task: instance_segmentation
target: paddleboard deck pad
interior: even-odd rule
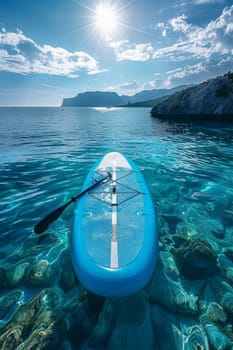
[[[118,152],[110,152],[96,162],[84,182],[83,190],[105,178],[99,185],[81,197],[75,205],[72,238],[72,260],[77,277],[86,288],[96,294],[109,297],[119,297],[129,295],[137,291],[145,285],[152,275],[157,256],[157,227],[154,206],[148,189],[140,171],[132,161]]]

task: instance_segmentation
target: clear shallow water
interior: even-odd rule
[[[74,279],[69,250],[69,239],[72,221],[72,208],[68,208],[59,220],[50,227],[48,232],[53,234],[40,240],[33,233],[33,227],[40,218],[78,193],[89,170],[95,160],[109,151],[118,151],[129,156],[142,171],[152,195],[159,219],[161,260],[167,251],[173,257],[179,268],[179,283],[182,284],[183,279],[192,280],[192,287],[199,299],[199,303],[218,302],[221,306],[221,300],[207,292],[203,294],[196,290],[197,281],[183,267],[178,250],[191,239],[204,239],[218,256],[216,267],[216,275],[229,285],[233,286],[233,245],[233,184],[233,125],[204,124],[176,123],[156,120],[150,117],[150,109],[123,109],[33,108],[0,108],[0,219],[1,241],[0,250],[1,296],[16,290],[21,290],[22,294],[19,304],[28,303],[32,297],[45,288],[55,289],[61,286],[65,296],[77,285]],[[149,305],[159,305],[163,307],[168,301],[160,302],[159,293],[154,296],[153,287],[149,291]],[[154,331],[153,347],[148,345],[148,349],[167,349],[157,338]],[[72,345],[72,327],[76,327],[73,318],[65,340]],[[106,336],[113,350],[116,343],[114,336]],[[11,314],[14,310],[3,317],[3,325],[7,321],[12,322]],[[179,349],[180,344],[175,341],[169,345]],[[128,341],[127,349],[136,347]],[[139,327],[137,331],[139,335],[144,329]],[[176,313],[176,307],[167,310]],[[152,329],[156,327],[152,317]],[[232,322],[232,315],[226,322]],[[86,339],[83,335],[80,344]],[[66,278],[60,277],[67,272]],[[162,269],[159,263],[157,269]],[[186,288],[189,292],[191,287]]]

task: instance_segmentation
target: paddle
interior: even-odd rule
[[[56,209],[49,214],[37,223],[34,228],[34,232],[37,234],[41,234],[42,233],[48,228],[50,224],[57,220],[63,212],[70,204],[74,202],[88,192],[92,190],[101,184],[106,180],[111,177],[111,173],[107,173],[109,174],[101,179],[102,180],[97,181],[92,185],[74,197],[73,197],[66,203],[60,207]]]

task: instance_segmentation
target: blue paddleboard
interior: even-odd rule
[[[102,296],[113,297],[127,296],[142,288],[150,278],[153,272],[157,256],[157,227],[154,206],[148,189],[140,171],[132,161],[118,152],[110,152],[96,162],[87,177],[83,186],[83,190],[91,186],[96,182],[98,185],[79,199],[75,206],[72,237],[72,257],[74,269],[79,280],[87,289]]]

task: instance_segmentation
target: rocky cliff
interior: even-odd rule
[[[151,112],[152,116],[159,117],[172,117],[172,118],[185,116],[188,117],[224,117],[233,118],[233,73],[229,72],[223,76],[212,79],[195,86],[174,94],[152,108]]]

